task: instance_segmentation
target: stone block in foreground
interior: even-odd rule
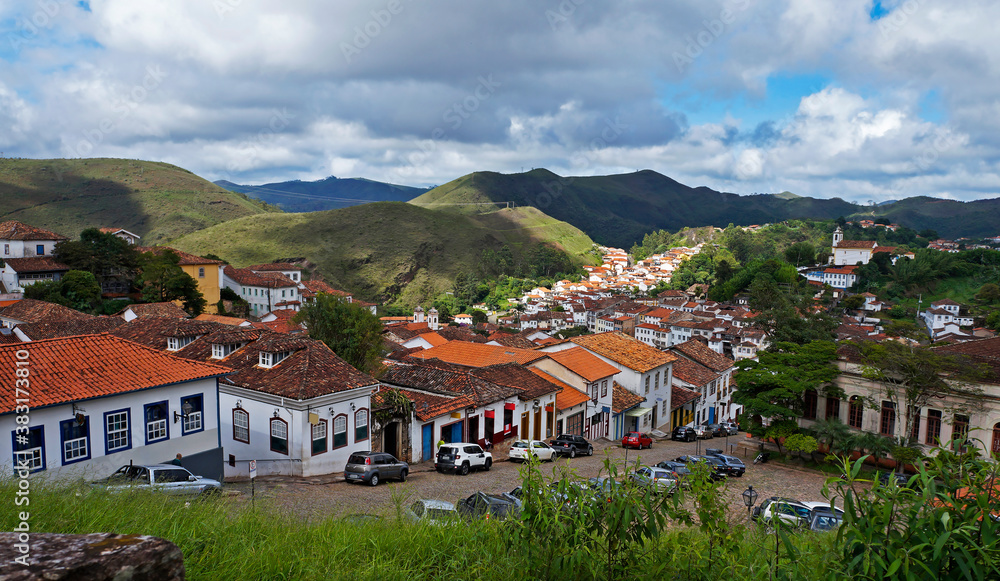
[[[78,580],[107,581],[179,581],[184,579],[183,554],[179,547],[161,538],[139,535],[121,535],[106,533],[79,535],[43,533],[30,533],[28,543],[28,552],[24,553],[17,533],[0,532],[0,581],[44,580],[49,581]]]

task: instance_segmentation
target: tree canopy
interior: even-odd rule
[[[737,363],[738,370],[734,378],[738,388],[733,392],[733,400],[744,407],[744,413],[750,417],[762,416],[770,418],[774,421],[791,420],[801,416],[803,395],[808,389],[816,390],[832,381],[839,371],[832,363],[836,358],[836,345],[830,341],[816,341],[802,345],[786,342],[774,344],[773,350],[759,352],[759,362],[747,358]]]
[[[138,281],[141,286],[143,300],[150,302],[161,302],[178,300],[182,301],[183,308],[194,317],[203,312],[207,304],[204,297],[198,288],[197,281],[181,269],[179,265],[179,258],[174,252],[167,250],[160,254],[146,253],[140,255],[138,263],[142,271]]]
[[[361,371],[374,375],[378,375],[382,354],[382,325],[380,320],[367,309],[342,297],[321,293],[316,298],[314,303],[304,306],[294,318],[293,322],[306,324],[310,337],[324,342],[331,350],[348,363]]]

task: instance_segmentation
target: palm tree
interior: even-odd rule
[[[849,427],[843,423],[837,418],[831,418],[816,421],[811,428],[816,433],[816,437],[819,442],[827,445],[830,452],[834,452],[840,443],[851,436],[851,431]]]

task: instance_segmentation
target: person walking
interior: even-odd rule
[[[182,455],[181,453],[177,453],[175,458],[168,463],[178,466],[182,466]]]

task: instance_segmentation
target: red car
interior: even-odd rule
[[[640,449],[652,447],[653,442],[652,438],[648,434],[637,432],[627,432],[623,438],[621,444],[623,448],[634,447]]]

